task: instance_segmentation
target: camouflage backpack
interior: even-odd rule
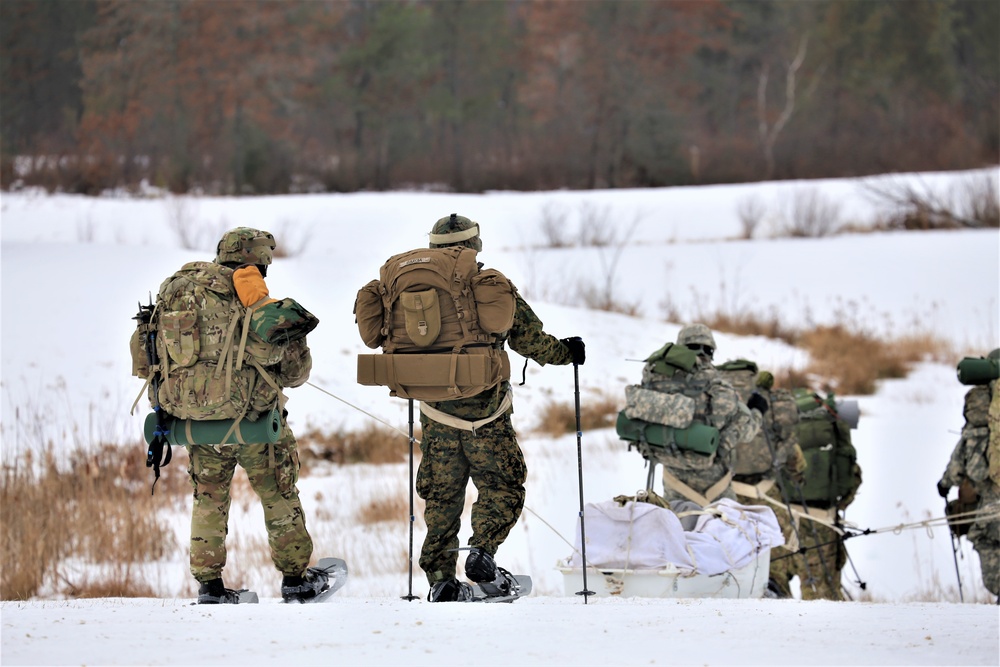
[[[362,339],[369,348],[381,347],[384,354],[360,355],[358,361],[358,382],[367,385],[388,386],[392,395],[426,401],[452,400],[476,395],[510,377],[509,360],[502,344],[503,337],[513,324],[516,305],[515,288],[500,272],[492,269],[481,270],[473,248],[453,247],[417,249],[391,257],[380,269],[380,279],[371,281],[359,291],[355,304],[355,316]]]
[[[754,391],[762,391],[769,402],[770,409],[763,415],[761,428],[751,441],[738,444],[734,450],[733,472],[736,478],[771,478],[775,465],[775,459],[784,460],[786,452],[778,451],[794,432],[795,426],[799,420],[798,407],[790,391],[780,389],[763,391],[757,386],[758,368],[754,362],[742,358],[722,363],[716,367],[734,387],[744,404]]]
[[[798,407],[800,420],[796,428],[797,437],[807,464],[804,474],[805,480],[801,486],[801,497],[808,505],[825,508],[844,508],[852,502],[858,488],[861,484],[861,470],[857,462],[856,451],[851,441],[850,425],[839,417],[832,393],[824,399],[808,389],[797,389],[792,392]]]
[[[168,414],[180,420],[256,419],[276,406],[281,396],[280,388],[265,368],[280,363],[285,346],[264,342],[255,332],[246,309],[237,297],[232,282],[233,270],[215,262],[190,262],[162,283],[150,323],[137,326],[130,345],[134,376],[149,380],[159,371],[158,382],[150,383],[149,398],[151,403],[158,404]],[[159,368],[150,367],[146,348],[150,332],[154,332]],[[158,384],[159,390],[155,397],[152,392]]]

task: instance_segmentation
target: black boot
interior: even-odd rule
[[[225,588],[221,578],[217,578],[206,582],[201,582],[199,588],[198,604],[239,604],[239,595],[237,591]]]
[[[480,547],[472,547],[465,563],[465,571],[466,575],[471,581],[479,583],[484,582],[491,582],[496,578],[497,570],[495,562],[491,554]]]
[[[473,547],[470,552],[465,565],[466,576],[471,580],[479,584],[480,588],[487,597],[506,596],[517,593],[518,587],[516,580],[510,572],[503,568],[497,566],[492,556],[486,551],[479,547]]]
[[[453,579],[435,582],[431,587],[428,593],[428,602],[441,602],[464,601],[472,599],[473,595],[472,589],[470,585]]]
[[[281,591],[282,597],[285,602],[303,602],[309,600],[328,588],[329,575],[325,570],[310,566],[302,576],[287,575],[283,576]]]

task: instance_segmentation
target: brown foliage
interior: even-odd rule
[[[604,394],[599,394],[591,398],[581,397],[580,416],[581,429],[585,431],[606,428],[614,425],[615,418],[623,406],[621,399]],[[553,437],[576,432],[576,412],[574,403],[551,401],[542,409],[541,417],[534,431]]]
[[[313,429],[297,437],[304,462],[313,459],[341,464],[352,463],[391,464],[405,461],[409,452],[407,436],[393,430],[369,423],[359,431],[341,431],[326,433]],[[419,441],[419,429],[415,429],[415,438]]]
[[[29,450],[4,466],[0,478],[0,503],[3,521],[2,548],[4,566],[0,583],[0,599],[28,599],[48,583],[58,586],[57,580],[64,582],[68,595],[77,595],[99,587],[109,587],[124,596],[129,590],[138,595],[147,594],[135,573],[119,564],[146,561],[159,558],[176,548],[173,532],[157,519],[158,511],[164,503],[176,502],[189,492],[182,466],[165,468],[154,497],[149,491],[150,473],[143,465],[143,446],[136,444],[126,447],[104,446],[94,453],[77,447],[61,458],[50,445],[39,453]],[[68,555],[101,567],[112,565],[111,572],[98,583],[74,584],[59,572],[59,562]]]

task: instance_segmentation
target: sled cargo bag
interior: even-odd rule
[[[509,359],[504,351],[491,347],[465,348],[461,353],[391,353],[358,355],[357,383],[368,386],[385,386],[390,388],[390,395],[424,401],[439,401],[460,399],[477,395],[510,377]]]

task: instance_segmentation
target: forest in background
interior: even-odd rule
[[[1000,163],[1000,4],[992,0],[827,1],[715,0],[436,0],[149,0],[3,0],[0,7],[0,175],[4,189],[29,185],[93,195],[109,188],[135,188],[143,181],[178,192],[244,194],[425,188],[461,192],[497,189],[613,188],[851,176],[890,172],[965,169]]]

